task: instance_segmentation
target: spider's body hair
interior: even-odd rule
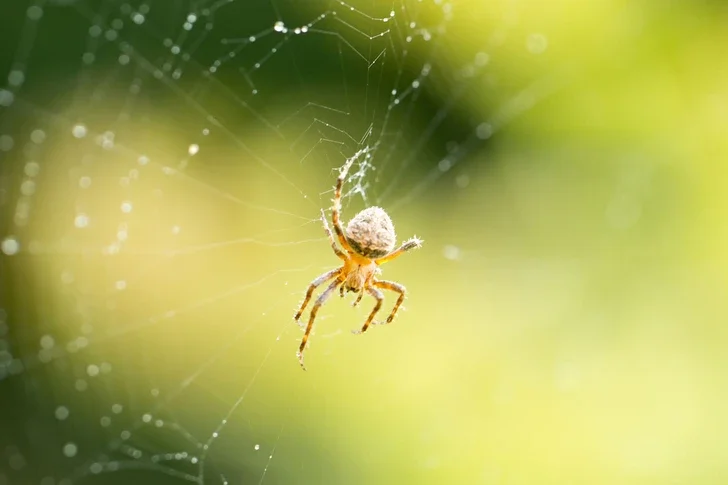
[[[374,259],[384,256],[389,253],[394,249],[396,241],[396,236],[394,226],[390,217],[381,207],[370,207],[361,211],[354,216],[348,224],[346,228],[346,239],[354,251],[365,258]]]

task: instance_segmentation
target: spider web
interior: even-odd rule
[[[319,380],[304,379],[294,357],[300,335],[290,318],[308,282],[334,263],[318,217],[320,208],[329,208],[335,176],[346,160],[355,159],[345,190],[345,216],[367,205],[382,205],[397,219],[400,236],[418,232],[413,202],[443,183],[465,188],[469,175],[459,165],[511,120],[549,92],[551,84],[539,82],[498,83],[499,57],[515,45],[530,59],[545,49],[545,37],[511,38],[514,6],[498,5],[473,50],[455,46],[459,18],[468,17],[471,5],[435,0],[285,2],[281,0],[194,0],[177,2],[40,0],[3,3],[0,16],[13,24],[1,36],[4,87],[0,91],[0,154],[3,159],[2,193],[3,307],[0,311],[0,375],[4,410],[0,483],[125,483],[133,479],[156,483],[297,483],[355,479],[311,439],[322,429],[300,422],[316,403]],[[363,316],[334,309],[323,308],[308,356],[311,372],[335,372],[337,361],[349,351],[346,326]],[[485,91],[494,106],[489,115],[462,106],[472,90]],[[450,258],[458,248],[447,247],[443,255]]]

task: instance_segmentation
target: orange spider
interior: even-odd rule
[[[318,310],[339,286],[342,298],[345,291],[360,293],[352,306],[356,306],[360,302],[365,291],[376,299],[376,304],[361,329],[352,331],[356,334],[364,333],[372,323],[377,324],[383,322],[372,322],[381,307],[384,299],[382,292],[378,288],[389,290],[399,293],[399,297],[385,323],[391,323],[405,298],[406,289],[403,285],[389,281],[378,280],[375,275],[381,273],[379,266],[398,257],[408,250],[421,247],[423,241],[415,236],[394,250],[396,239],[393,223],[387,213],[380,207],[369,207],[359,212],[348,224],[344,233],[340,220],[342,186],[350,168],[357,155],[348,160],[341,170],[335,188],[335,196],[333,200],[332,219],[336,234],[343,251],[337,245],[327,223],[323,209],[321,215],[325,231],[329,239],[334,253],[343,261],[343,265],[316,278],[309,286],[304,299],[293,320],[298,322],[315,289],[322,284],[333,279],[327,288],[317,298],[311,311],[308,324],[297,354],[301,367],[305,370],[303,355]]]

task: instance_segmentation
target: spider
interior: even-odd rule
[[[309,320],[297,354],[301,367],[305,370],[303,356],[318,310],[339,286],[341,298],[347,292],[356,292],[358,296],[352,306],[356,306],[361,300],[365,291],[376,299],[376,303],[360,330],[352,330],[356,334],[364,333],[372,323],[379,324],[384,322],[374,322],[374,317],[381,308],[384,298],[380,289],[393,291],[400,294],[391,313],[387,318],[386,323],[391,323],[405,298],[406,287],[396,282],[378,280],[375,275],[382,273],[379,266],[393,260],[409,250],[421,247],[423,241],[415,236],[408,240],[395,250],[396,237],[393,224],[387,213],[381,207],[370,207],[358,212],[343,231],[340,220],[342,186],[356,155],[348,160],[341,169],[336,183],[332,212],[332,220],[337,238],[343,249],[338,247],[329,227],[323,209],[321,211],[321,219],[334,253],[343,261],[343,265],[321,275],[310,283],[303,301],[294,318],[297,323],[310,300],[315,289],[327,281],[333,280],[317,298],[311,310]]]

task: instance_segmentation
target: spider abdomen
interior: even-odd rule
[[[370,207],[361,211],[353,217],[348,224],[346,230],[346,239],[355,251],[359,254],[367,258],[373,259],[381,257],[391,252],[395,246],[396,240],[395,230],[391,219],[385,211],[379,207]]]

